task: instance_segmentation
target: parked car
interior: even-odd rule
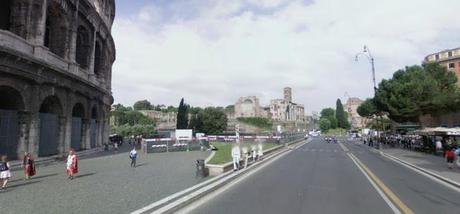
[[[118,146],[122,146],[123,142],[123,136],[122,136],[118,134],[113,134],[109,136],[110,145],[111,144],[112,144],[116,142],[118,143]]]

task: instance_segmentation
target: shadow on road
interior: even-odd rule
[[[147,163],[140,163],[142,164],[138,164],[134,167],[136,168],[147,165]]]
[[[40,181],[26,181],[28,182],[18,184],[14,184],[14,185],[7,186],[7,190],[11,188],[20,187],[20,186],[24,186],[37,183],[42,182]]]
[[[55,173],[51,174],[48,174],[37,176],[32,177],[32,179],[37,179],[49,177],[57,176],[58,174],[59,173]]]
[[[85,173],[87,174],[83,174],[75,176],[75,178],[80,178],[94,175],[97,173]]]

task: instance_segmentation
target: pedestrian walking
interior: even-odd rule
[[[25,177],[26,180],[30,179],[30,177],[34,176],[36,173],[35,163],[33,158],[31,154],[27,152],[26,152],[23,159],[23,166]]]
[[[453,167],[453,163],[455,158],[455,153],[454,148],[450,148],[446,150],[445,155],[447,162],[449,170],[450,169],[454,168]]]
[[[247,147],[243,147],[242,150],[242,155],[244,162],[244,168],[248,167],[247,166],[248,160],[248,149]]]
[[[256,146],[254,145],[252,145],[251,148],[252,158],[254,163],[256,161],[257,155]]]
[[[72,180],[74,177],[74,175],[78,173],[78,158],[74,149],[71,149],[67,158],[67,170],[68,178]]]
[[[130,151],[129,156],[131,160],[131,167],[136,167],[137,152],[135,147]]]
[[[259,143],[258,146],[258,155],[257,153],[258,157],[258,160],[261,160],[263,155],[263,147],[262,143]]]
[[[10,170],[10,165],[8,159],[6,155],[2,155],[0,159],[0,180],[2,187],[1,185],[1,190],[3,190],[5,189],[9,179],[12,177],[12,174]]]
[[[118,141],[114,142],[114,146],[113,144],[115,152],[118,152],[118,142],[116,142]]]
[[[239,169],[240,169],[240,162],[241,152],[238,144],[234,144],[232,148],[231,153],[233,165],[233,170],[236,171]]]
[[[456,161],[457,168],[458,166],[460,169],[460,147],[459,145],[455,151],[456,157],[457,160]]]

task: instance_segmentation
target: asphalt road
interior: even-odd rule
[[[339,144],[327,143],[318,138],[287,154],[266,167],[262,168],[254,174],[234,184],[225,191],[210,199],[204,199],[192,205],[192,213],[202,214],[209,213],[250,213],[254,214],[263,213],[319,213],[323,214],[334,213],[351,213],[356,214],[363,213],[395,213],[388,204],[349,156],[348,154],[352,154],[364,164],[401,202],[396,203],[389,197],[397,209],[407,213],[399,204],[402,204],[415,213],[456,213],[460,213],[460,193],[421,175],[409,169],[383,157],[379,154],[371,151],[367,146],[358,143],[342,141],[345,148],[344,150]]]

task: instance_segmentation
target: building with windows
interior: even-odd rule
[[[270,112],[271,118],[275,121],[305,121],[305,112],[304,107],[303,105],[292,102],[292,89],[289,87],[287,87],[283,89],[284,99],[275,99],[271,100],[270,105]]]
[[[112,65],[115,59],[115,46],[111,34],[111,29],[115,13],[115,0],[1,0],[0,6],[0,153],[6,154],[13,159],[22,157],[24,151],[40,157],[66,153],[71,148],[78,150],[98,147],[107,142],[110,129],[108,121],[110,109],[113,100],[111,89]]]
[[[425,63],[430,62],[435,62],[445,66],[446,67],[451,71],[455,73],[458,79],[457,83],[460,87],[460,48],[455,48],[457,49],[450,49],[442,51],[426,56],[424,61]]]
[[[423,63],[434,62],[441,64],[446,67],[450,71],[455,72],[458,79],[457,81],[457,85],[460,86],[460,48],[451,49],[445,50],[426,56]],[[460,112],[452,113],[438,116],[426,115],[420,117],[420,122],[423,127],[436,127],[440,126],[447,127],[460,127]]]

